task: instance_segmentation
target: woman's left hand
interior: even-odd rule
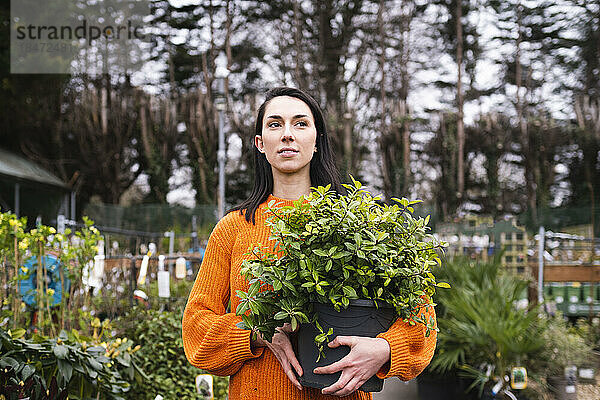
[[[383,365],[390,360],[390,348],[388,342],[382,338],[373,338],[354,336],[337,336],[334,340],[329,343],[329,347],[334,348],[342,345],[349,346],[351,350],[349,354],[340,360],[327,366],[315,368],[313,372],[317,374],[329,374],[342,371],[341,375],[337,382],[330,386],[322,389],[322,393],[339,396],[346,396],[352,393],[358,389],[371,377],[376,374]]]

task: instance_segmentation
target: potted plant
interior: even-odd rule
[[[438,324],[440,332],[433,360],[424,373],[418,377],[419,393],[430,393],[439,385],[438,398],[471,398],[492,399],[494,392],[501,396],[501,390],[510,389],[505,377],[510,376],[513,367],[526,367],[530,376],[528,389],[513,391],[518,398],[524,398],[526,392],[539,391],[541,378],[532,369],[544,344],[541,338],[543,328],[536,308],[520,309],[516,305],[523,291],[527,288],[528,282],[510,274],[501,272],[500,257],[486,263],[475,263],[466,259],[458,258],[444,264],[443,270],[435,272],[439,278],[453,282],[453,290],[441,292],[437,299]],[[453,379],[454,383],[450,385],[444,379]],[[447,394],[460,388],[460,393]]]
[[[340,374],[316,375],[311,372],[316,366],[327,365],[344,357],[349,351],[346,347],[331,349],[325,346],[329,340],[338,335],[375,336],[389,328],[396,318],[402,318],[412,324],[420,323],[426,326],[426,335],[436,328],[434,319],[426,320],[419,314],[423,307],[433,306],[430,299],[437,287],[450,287],[445,283],[437,283],[429,268],[440,263],[437,251],[446,244],[437,241],[428,231],[429,216],[422,218],[413,217],[413,205],[419,202],[393,198],[395,205],[385,205],[363,188],[361,183],[352,178],[352,185],[345,185],[348,191],[347,195],[340,195],[331,190],[329,186],[315,188],[310,195],[297,201],[291,206],[279,207],[274,200],[268,204],[269,217],[267,223],[271,229],[272,249],[258,246],[251,250],[255,257],[242,263],[242,273],[249,281],[249,292],[237,291],[241,301],[235,312],[243,317],[241,326],[259,332],[268,340],[272,338],[276,327],[289,323],[294,331],[298,326],[298,358],[305,372],[301,379],[302,385],[322,388],[336,381]],[[366,391],[380,391],[383,383],[374,376],[360,389]]]
[[[540,357],[541,367],[546,373],[548,385],[558,400],[573,400],[577,399],[576,385],[577,381],[577,368],[587,364],[591,362],[593,353],[592,348],[582,336],[578,335],[574,327],[569,327],[567,322],[559,315],[548,320],[543,335],[545,346],[544,350]]]
[[[588,361],[580,365],[578,371],[578,383],[583,384],[596,385],[598,372],[600,365],[600,322],[597,318],[593,318],[591,321],[585,318],[579,318],[576,323],[573,329],[579,336],[583,338],[588,345],[592,348],[591,355]]]

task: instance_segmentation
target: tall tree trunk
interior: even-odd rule
[[[462,89],[463,48],[462,10],[462,0],[457,0],[456,17],[457,46],[456,55],[458,71],[457,82],[457,105],[458,109],[457,130],[458,151],[457,170],[457,195],[460,199],[464,192],[464,144],[465,140],[463,107],[464,103],[464,99]]]
[[[302,45],[302,22],[300,12],[300,6],[298,0],[294,0],[293,3],[294,25],[294,47],[296,55],[295,59],[294,78],[299,88],[307,89],[306,81],[304,72],[303,62],[304,58],[301,43]]]
[[[409,189],[410,185],[411,176],[410,159],[410,120],[409,122],[410,111],[408,108],[407,99],[403,99],[401,106],[401,115],[403,116],[402,131],[403,155],[403,164],[404,178],[401,189],[403,193],[408,194]]]
[[[385,195],[388,200],[393,196],[392,189],[392,178],[389,173],[392,173],[386,151],[387,135],[388,135],[386,123],[386,101],[385,78],[385,52],[386,48],[384,27],[383,18],[384,0],[380,0],[377,17],[380,51],[379,67],[381,72],[380,91],[381,112],[380,123],[380,138],[379,143],[383,157],[382,162],[382,174],[384,191]]]
[[[517,24],[518,34],[516,46],[515,61],[516,102],[517,120],[521,140],[523,161],[525,172],[525,182],[528,208],[530,212],[532,224],[537,226],[537,205],[535,175],[535,162],[530,145],[527,123],[524,113],[524,107],[521,92],[523,76],[521,60],[522,26],[522,9],[520,4],[517,4]]]
[[[407,193],[410,187],[410,120],[408,103],[409,83],[408,65],[410,58],[410,42],[409,33],[414,11],[413,3],[409,1],[403,3],[399,22],[399,32],[390,33],[389,28],[391,24],[386,25],[385,15],[387,1],[380,0],[377,17],[377,36],[379,40],[379,54],[378,65],[381,75],[381,80],[379,84],[381,115],[381,129],[379,142],[382,164],[383,191],[387,199]],[[397,55],[393,58],[387,58],[387,50],[397,51]],[[394,93],[388,98],[389,92]],[[399,71],[398,75],[393,71]]]

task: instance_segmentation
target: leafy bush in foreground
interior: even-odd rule
[[[120,400],[129,397],[129,391],[134,378],[141,381],[145,376],[139,367],[135,355],[137,349],[130,340],[118,338],[105,342],[93,343],[91,339],[80,337],[77,331],[67,332],[62,330],[56,339],[34,334],[33,339],[26,340],[21,338],[26,333],[22,328],[13,332],[0,330],[0,394],[6,391],[9,399],[17,399],[21,396],[29,396],[33,399],[44,399],[51,392],[61,396],[68,394],[69,398],[81,400],[95,398]]]

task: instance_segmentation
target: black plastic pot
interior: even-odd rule
[[[502,393],[502,392],[495,395],[492,394],[491,388],[487,387],[488,388],[485,388],[480,399],[483,400],[496,400],[509,398],[507,396]],[[519,391],[521,390],[511,390],[511,393],[519,400],[528,400],[527,396],[526,396]]]
[[[463,382],[459,379],[455,373],[442,374],[434,374],[426,371],[417,376],[417,389],[419,400],[438,400],[442,399],[447,400],[464,400],[469,399],[472,397],[467,397],[464,392]]]
[[[314,310],[319,314],[317,320],[325,332],[333,327],[333,335],[329,337],[329,341],[338,336],[352,336],[375,337],[380,333],[387,331],[396,318],[395,308],[380,305],[377,309],[372,301],[366,300],[352,300],[347,309],[337,312],[332,305],[313,303]],[[328,387],[339,379],[341,372],[333,374],[314,374],[313,370],[317,367],[329,365],[345,357],[350,351],[349,346],[340,346],[336,348],[329,348],[326,344],[324,350],[325,356],[316,363],[319,353],[314,341],[315,336],[320,333],[313,324],[302,324],[297,334],[297,357],[303,369],[303,376],[299,377],[300,382],[304,387],[323,388]],[[374,376],[363,384],[360,390],[367,392],[377,392],[382,390],[384,381]]]
[[[465,378],[459,377],[456,370],[452,370],[442,374],[431,372],[428,368],[417,377],[417,390],[419,400],[482,400],[478,393],[478,389],[473,389],[467,392],[467,388],[472,384],[471,380]]]
[[[553,393],[555,394],[556,400],[577,400],[576,381],[572,379],[568,379],[563,376],[547,376],[547,381]]]

